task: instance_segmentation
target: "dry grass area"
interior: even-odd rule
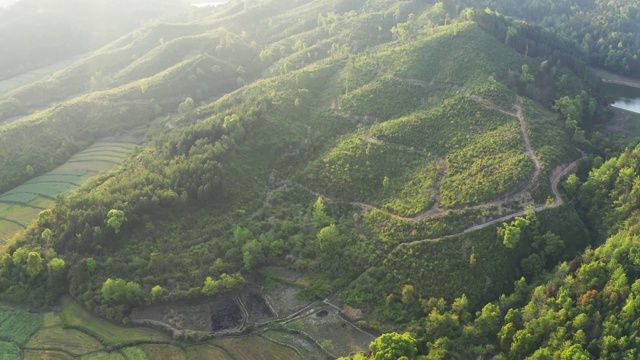
[[[224,338],[213,341],[214,344],[223,348],[229,352],[235,360],[269,360],[292,359],[300,359],[300,356],[292,349],[282,346],[256,335],[233,338]]]
[[[197,345],[188,348],[187,352],[189,360],[233,360],[233,358],[220,348],[208,345]]]

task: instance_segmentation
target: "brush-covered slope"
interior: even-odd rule
[[[554,196],[548,175],[557,165],[574,161],[580,156],[574,145],[586,145],[576,118],[561,122],[548,105],[528,99],[538,92],[572,100],[570,106],[585,107],[600,100],[588,73],[576,73],[551,52],[534,58],[514,50],[479,27],[471,10],[446,16],[423,2],[311,0],[294,2],[262,1],[246,6],[232,2],[210,17],[182,26],[156,25],[121,39],[53,77],[55,90],[74,83],[81,95],[1,129],[6,139],[39,124],[61,124],[46,129],[59,137],[63,130],[76,146],[81,139],[152,122],[155,137],[122,166],[62,200],[16,239],[3,261],[0,287],[6,299],[48,302],[65,291],[98,313],[118,320],[147,301],[151,287],[162,286],[164,301],[194,299],[235,288],[243,276],[260,282],[263,265],[289,266],[306,276],[300,296],[312,300],[351,285],[345,301],[390,321],[401,309],[384,313],[376,310],[399,285],[381,275],[407,273],[433,259],[435,278],[455,274],[457,287],[440,295],[445,282],[418,287],[430,274],[412,278],[419,298],[468,294],[474,306],[507,290],[520,271],[519,259],[529,255],[528,248],[507,251],[492,244],[491,220],[518,213],[528,204],[543,212],[545,200]],[[561,259],[581,245],[573,232],[557,232],[552,222],[541,227],[565,237],[567,254],[554,254]],[[45,267],[55,258],[63,258],[67,265],[62,275],[37,266],[37,253]],[[457,259],[474,253],[477,245],[479,267],[459,269]],[[116,296],[107,289],[118,281],[107,279],[125,279],[128,290]],[[85,120],[86,134],[68,126],[87,114],[97,114]],[[359,290],[369,285],[362,273],[381,286],[363,297]],[[557,209],[558,218],[576,219],[572,209]],[[488,227],[479,234],[461,234],[473,226]],[[438,253],[455,254],[456,260],[444,264]],[[141,116],[127,118],[127,108],[140,110]],[[421,241],[449,236],[424,248]],[[474,270],[481,281],[463,282]],[[16,170],[29,159],[9,162]],[[115,112],[111,121],[104,120],[105,109]],[[43,142],[41,153],[54,146]],[[512,260],[518,269],[506,271]],[[57,116],[62,109],[76,112]],[[90,108],[75,108],[86,101]],[[461,255],[454,244],[463,244]]]
[[[412,331],[416,336],[417,353],[434,358],[474,358],[479,356],[503,359],[560,359],[636,358],[638,354],[638,299],[640,288],[637,251],[638,245],[638,159],[640,148],[635,147],[603,163],[600,159],[594,159],[594,169],[580,177],[572,175],[563,184],[569,198],[579,196],[578,206],[587,213],[585,219],[599,230],[608,229],[611,234],[599,247],[581,252],[570,261],[562,262],[538,280],[524,279],[517,281],[513,292],[483,306],[480,311],[470,311],[470,301],[466,296],[447,301],[434,298],[419,304],[408,287],[388,299],[389,307],[403,308],[404,313],[416,319]],[[546,240],[538,240],[541,256],[547,258],[559,243],[550,241],[551,237],[545,236]],[[524,229],[531,236],[538,236],[546,230],[531,221]],[[403,280],[421,274],[393,274]]]

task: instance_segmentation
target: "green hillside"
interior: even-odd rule
[[[633,198],[633,168],[620,170],[622,180],[611,179],[614,167],[631,160],[609,160],[587,178],[585,157],[615,153],[614,143],[593,129],[607,120],[609,103],[599,78],[592,74],[579,51],[559,52],[569,42],[536,25],[508,18],[489,10],[460,7],[465,2],[290,0],[233,1],[219,8],[186,10],[139,28],[43,79],[23,86],[0,96],[0,192],[0,236],[25,228],[8,243],[0,263],[0,300],[48,308],[64,297],[63,325],[37,327],[33,337],[7,342],[36,356],[65,353],[73,356],[155,358],[164,352],[176,358],[206,357],[255,358],[257,350],[279,357],[335,357],[366,349],[373,332],[410,331],[420,353],[435,358],[493,356],[522,359],[545,345],[562,355],[568,346],[547,344],[545,336],[527,328],[539,313],[522,315],[533,287],[546,283],[546,297],[554,296],[565,276],[583,264],[557,265],[580,257],[587,247],[626,227],[634,205],[618,206]],[[108,321],[163,328],[178,341],[121,339]],[[133,154],[100,141],[134,133],[145,139]],[[121,164],[80,186],[75,176],[101,164]],[[603,341],[591,332],[581,345],[596,357]],[[242,348],[239,340],[225,335],[246,335],[255,348]],[[521,315],[511,315],[512,329],[499,330],[511,310]],[[99,320],[69,307],[81,307],[108,320]],[[557,184],[577,168],[582,181],[573,174],[563,188]],[[519,336],[536,339],[518,348]],[[68,337],[66,347],[50,345]],[[570,293],[580,298],[582,289],[571,288]]]

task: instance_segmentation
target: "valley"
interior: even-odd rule
[[[332,359],[568,358],[634,358],[637,350],[634,315],[640,280],[636,264],[636,219],[640,213],[640,170],[634,136],[640,134],[639,116],[633,113],[633,93],[606,80],[635,84],[639,69],[634,20],[640,9],[632,4],[525,2],[518,8],[508,2],[348,0],[232,0],[211,6],[171,0],[137,4],[135,9],[98,1],[101,19],[72,12],[74,0],[58,0],[59,13],[35,0],[23,0],[0,11],[0,17],[21,13],[28,25],[46,13],[44,27],[81,35],[45,59],[17,46],[2,71],[0,105],[0,354],[9,359]],[[73,29],[53,26],[60,19],[76,19]],[[11,21],[0,32],[23,24]]]

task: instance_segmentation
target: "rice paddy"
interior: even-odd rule
[[[62,311],[37,314],[6,305],[0,305],[0,359],[16,360],[49,359],[65,360],[70,359],[95,360],[184,360],[213,359],[226,360],[261,359],[266,360],[273,359],[328,358],[318,346],[312,344],[313,340],[297,336],[289,330],[270,330],[262,336],[257,334],[237,337],[216,338],[196,344],[183,343],[172,338],[164,332],[144,327],[124,327],[94,316],[69,297],[63,297],[61,303]],[[342,331],[338,336],[354,334]]]
[[[113,142],[100,142],[76,154],[64,164],[52,171],[34,178],[15,188],[5,193],[0,195],[0,251],[16,233],[25,228],[38,217],[39,212],[52,206],[55,202],[57,196],[68,194],[79,187],[88,179],[98,174],[112,169],[124,161],[131,153],[135,145],[132,143],[111,141]]]

